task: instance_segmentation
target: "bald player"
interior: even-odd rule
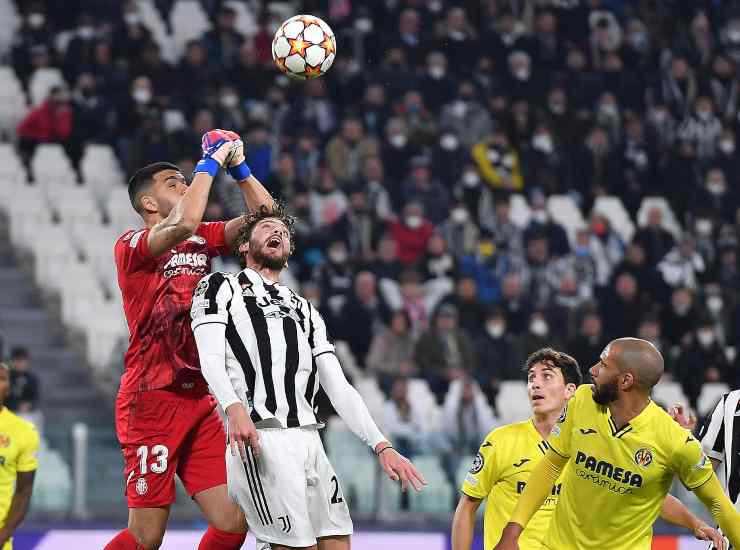
[[[735,548],[740,544],[740,516],[725,495],[698,441],[650,399],[652,389],[663,373],[663,359],[659,351],[648,341],[632,338],[613,340],[603,351],[599,360],[590,370],[595,384],[580,386],[564,410],[547,439],[548,450],[534,470],[500,539],[494,550],[516,550],[521,532],[549,493],[555,481],[564,470],[560,497],[542,547],[551,550],[651,550],[652,527],[675,476],[703,502]]]

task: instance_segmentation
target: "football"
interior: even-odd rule
[[[307,79],[316,78],[324,74],[331,66],[336,54],[336,42],[334,34],[330,27],[320,18],[309,15],[296,15],[283,23],[276,31],[272,44],[272,56],[279,69],[289,77],[297,79]]]

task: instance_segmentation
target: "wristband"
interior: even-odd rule
[[[378,452],[377,451],[376,456],[380,456],[384,451],[389,449],[393,449],[393,446],[391,445],[385,447]]]
[[[193,173],[195,174],[201,172],[207,173],[213,177],[215,177],[219,170],[221,166],[215,159],[208,157],[203,157],[196,165]]]
[[[228,170],[229,174],[238,182],[247,179],[251,174],[251,170],[245,160],[238,165],[229,167]]]

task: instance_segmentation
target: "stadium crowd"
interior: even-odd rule
[[[409,446],[423,421],[406,399],[402,377],[425,377],[441,404],[453,379],[474,379],[493,407],[501,380],[523,379],[520,367],[529,353],[546,345],[566,350],[588,367],[611,338],[632,334],[650,340],[664,352],[669,372],[695,406],[703,382],[740,383],[735,350],[740,346],[739,192],[740,160],[736,145],[740,111],[740,5],[730,1],[640,2],[621,0],[460,1],[388,0],[372,4],[348,0],[302,2],[296,11],[323,16],[337,33],[339,54],[326,77],[293,83],[275,69],[270,52],[272,32],[281,19],[258,2],[246,2],[257,23],[248,35],[236,25],[236,11],[218,0],[201,1],[213,25],[200,39],[190,40],[176,62],[167,62],[133,1],[79,0],[72,2],[17,2],[24,19],[12,48],[12,66],[25,85],[40,68],[58,68],[65,82],[28,113],[16,130],[20,149],[27,156],[39,142],[61,142],[75,162],[88,141],[113,145],[127,174],[152,161],[173,160],[189,174],[200,150],[200,134],[218,126],[242,133],[253,173],[298,216],[296,253],[290,262],[291,273],[322,312],[334,337],[346,341],[360,367],[377,374],[390,399],[387,415],[406,431]],[[618,197],[638,229],[628,243],[594,202],[605,195]],[[225,181],[216,186],[207,214],[213,220],[237,214],[242,204],[238,191]],[[552,195],[568,195],[586,221],[570,235],[545,206]],[[644,197],[664,196],[681,230],[668,231],[665,210],[652,206],[640,225],[637,216]],[[464,422],[480,415],[463,413],[477,394],[466,386],[447,407]],[[532,212],[523,228],[512,219],[512,195],[524,196]],[[166,22],[176,0],[155,1]],[[491,426],[482,426],[466,446],[473,450]]]

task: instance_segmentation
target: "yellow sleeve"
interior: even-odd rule
[[[723,491],[719,481],[712,471],[710,478],[704,483],[693,490],[695,494],[709,510],[725,536],[728,538],[733,548],[740,548],[740,514],[734,507]]]
[[[573,427],[576,407],[583,392],[582,388],[588,385],[582,385],[566,405],[557,421],[553,427],[547,440],[548,445],[552,451],[564,458],[569,458]]]
[[[696,440],[687,430],[681,430],[680,438],[684,440],[675,447],[671,460],[672,469],[687,489],[693,490],[706,482],[713,474],[713,469],[711,461],[705,455],[698,440]]]
[[[35,428],[31,426],[24,438],[24,443],[22,447],[18,458],[16,471],[21,472],[28,472],[35,471],[38,467],[38,459],[37,455],[40,444],[39,434]]]
[[[524,490],[518,500],[510,521],[526,527],[531,518],[540,507],[552,490],[553,486],[569,461],[549,448],[547,452],[542,458],[532,472]]]
[[[486,438],[475,457],[473,463],[462,484],[461,491],[472,498],[483,499],[487,498],[493,486],[498,480],[498,471],[494,443],[490,438]]]

